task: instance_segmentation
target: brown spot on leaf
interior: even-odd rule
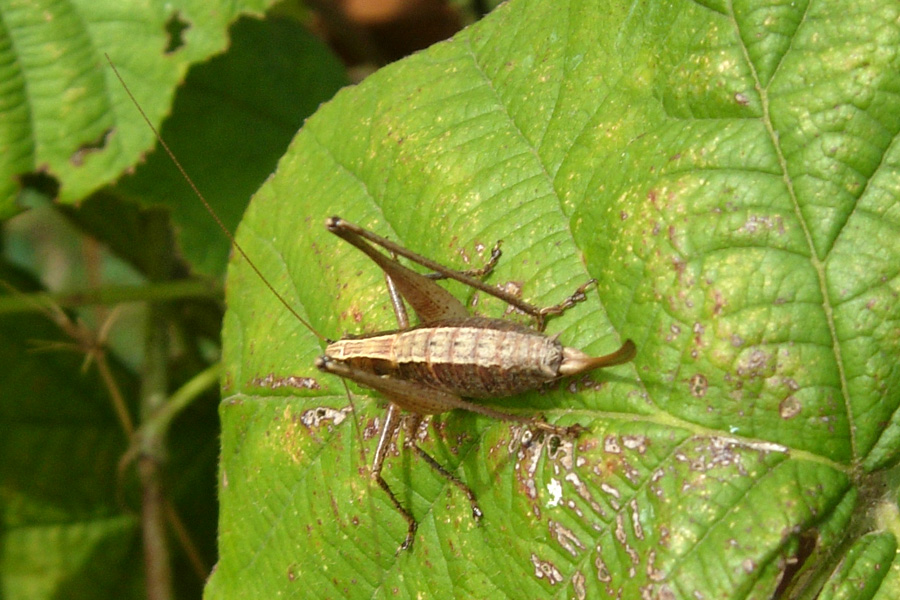
[[[802,404],[795,396],[791,395],[782,400],[779,406],[779,414],[781,418],[787,420],[795,417],[802,411]]]
[[[705,396],[708,388],[708,383],[707,378],[703,375],[698,373],[692,376],[689,381],[689,387],[691,395],[698,398]]]

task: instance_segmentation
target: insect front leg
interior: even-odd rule
[[[390,403],[385,418],[378,444],[375,451],[372,468],[372,477],[386,493],[394,506],[407,522],[408,526],[406,538],[399,548],[398,552],[412,546],[417,528],[417,523],[412,514],[403,507],[381,474],[384,461],[388,450],[400,426],[401,420],[401,410],[395,403]]]
[[[547,317],[556,315],[560,315],[577,304],[586,300],[586,290],[591,286],[596,284],[597,280],[592,278],[584,284],[579,287],[573,294],[558,304],[540,309],[539,313],[535,317],[537,320],[537,329],[542,332],[546,324]]]

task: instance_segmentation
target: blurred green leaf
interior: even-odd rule
[[[220,562],[207,588],[207,597],[669,597],[770,598],[800,552],[800,538],[816,542],[820,524],[838,550],[846,537],[865,533],[881,470],[897,463],[896,411],[900,402],[900,317],[897,232],[900,227],[897,133],[900,129],[900,28],[897,8],[880,2],[755,5],[724,3],[513,0],[453,39],[381,70],[354,89],[345,90],[308,121],[240,224],[240,242],[277,289],[326,337],[390,329],[393,320],[378,268],[322,228],[325,217],[336,213],[449,265],[479,264],[495,240],[504,239],[504,256],[491,282],[518,284],[529,301],[552,305],[590,277],[599,279],[596,293],[547,328],[567,344],[599,355],[630,336],[639,346],[635,363],[497,405],[591,429],[575,443],[520,445],[521,428],[466,414],[442,415],[423,445],[475,491],[486,517],[476,526],[465,497],[409,452],[390,455],[384,475],[421,524],[413,550],[395,554],[407,526],[367,475],[381,414],[379,399],[352,385],[356,413],[350,412],[342,383],[312,368],[323,345],[280,305],[240,259],[232,263],[225,334],[226,399],[222,406]],[[825,550],[810,568],[829,573],[843,556]],[[499,316],[504,307],[479,297],[478,311]],[[454,284],[452,291],[472,302],[472,293]]]
[[[176,85],[182,80],[189,66],[225,49],[227,27],[240,13],[260,13],[272,0],[233,2],[187,0],[176,2],[57,1],[15,2],[10,0],[0,3],[0,18],[3,24],[0,40],[0,81],[5,82],[0,91],[0,218],[13,215],[20,177],[34,172],[57,179],[60,199],[64,203],[77,202],[93,191],[115,180],[155,143],[153,134],[135,111],[122,87],[106,63],[106,53],[128,82],[152,122],[158,124],[168,112]]]
[[[83,355],[74,350],[47,349],[52,344],[74,344],[44,315],[0,319],[0,360],[5,368],[0,383],[0,456],[0,506],[2,510],[3,536],[2,554],[4,598],[47,598],[84,570],[93,573],[93,590],[100,595],[122,589],[128,580],[115,567],[127,564],[139,547],[139,532],[136,519],[123,513],[115,502],[115,467],[125,441],[108,398],[103,394],[97,373],[82,374]],[[3,281],[14,282],[21,291],[31,289],[35,284],[3,265]],[[114,376],[125,386],[132,375],[113,362]],[[91,566],[101,552],[108,569],[101,575]]]

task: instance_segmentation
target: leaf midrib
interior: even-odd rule
[[[808,249],[809,261],[815,273],[822,301],[822,308],[827,325],[840,383],[840,389],[848,422],[851,450],[850,463],[856,463],[859,459],[856,437],[856,429],[844,362],[835,323],[833,307],[828,291],[824,260],[818,257],[811,231],[802,211],[788,168],[788,163],[770,114],[770,101],[767,87],[763,85],[740,30],[740,25],[730,4],[730,20],[735,28],[737,42],[753,79],[755,89],[759,95],[763,114],[761,118],[782,173],[782,178],[796,219],[801,228]],[[784,62],[783,59],[773,72],[770,82],[774,80]],[[806,21],[807,12],[803,14],[794,33],[800,29],[800,24]]]

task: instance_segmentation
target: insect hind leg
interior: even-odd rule
[[[557,305],[542,308],[527,302],[503,289],[485,283],[479,278],[490,272],[500,256],[499,242],[494,248],[491,256],[485,268],[472,271],[456,271],[445,266],[339,217],[335,216],[326,219],[326,229],[349,242],[367,254],[385,271],[390,271],[396,262],[379,253],[362,241],[364,240],[381,247],[393,255],[399,255],[436,273],[426,275],[414,275],[434,279],[453,279],[470,287],[484,292],[535,318],[537,330],[543,331],[548,317],[558,315],[587,298],[585,292],[589,286],[595,283],[593,279],[579,287],[576,292]],[[416,312],[423,316],[421,310],[416,306]]]

